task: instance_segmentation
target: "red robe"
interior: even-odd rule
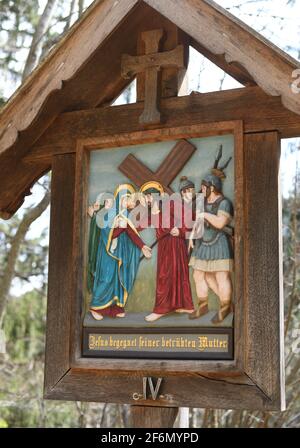
[[[171,201],[170,212],[170,228],[162,228],[162,212],[156,215],[152,215],[152,221],[156,219],[156,234],[158,242],[156,299],[153,312],[159,314],[164,314],[173,312],[179,309],[194,310],[191,290],[189,278],[189,263],[187,246],[186,241],[186,233],[188,230],[182,221],[179,229],[180,233],[179,236],[173,236],[169,233],[173,228],[179,226],[180,220],[175,215],[174,205]]]

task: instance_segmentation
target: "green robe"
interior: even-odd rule
[[[87,282],[88,290],[91,294],[93,292],[94,282],[96,267],[97,257],[97,253],[100,237],[101,229],[97,225],[96,219],[97,213],[95,213],[90,223],[89,239],[88,248],[88,255],[87,278]]]

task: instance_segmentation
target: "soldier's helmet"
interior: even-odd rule
[[[207,187],[214,187],[217,191],[221,193],[222,191],[222,182],[221,178],[217,176],[212,174],[208,174],[202,181],[202,185],[204,185]]]
[[[221,167],[219,167],[219,164],[222,158],[223,152],[223,145],[220,145],[217,151],[215,159],[215,162],[210,174],[207,175],[202,181],[202,185],[204,185],[208,187],[209,188],[213,187],[220,193],[222,193],[222,182],[226,177],[226,175],[224,171],[228,166],[230,163],[232,159],[232,157],[229,158],[225,164]]]
[[[181,176],[179,187],[180,192],[189,188],[195,188],[195,184],[185,176],[183,176],[182,178]]]

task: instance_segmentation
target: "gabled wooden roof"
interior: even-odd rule
[[[156,18],[162,15],[189,35],[191,44],[218,65],[245,85],[259,85],[267,94],[281,97],[283,106],[300,115],[300,95],[293,93],[291,87],[293,70],[300,68],[300,63],[286,54],[211,0],[96,0],[82,17],[17,91],[0,112],[0,162],[1,174],[0,217],[9,218],[22,203],[25,192],[24,186],[29,189],[39,176],[51,167],[43,163],[27,166],[23,159],[28,151],[61,112],[93,108],[109,103],[131,82],[121,77],[120,63],[122,53],[135,54],[138,33],[145,29],[155,28]]]

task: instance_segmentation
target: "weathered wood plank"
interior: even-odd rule
[[[1,171],[0,184],[3,179],[3,186],[1,191],[0,208],[0,219],[9,219],[22,205],[25,199],[25,197],[31,195],[31,189],[37,180],[48,172],[50,168],[49,160],[44,160],[42,159],[30,165],[22,160],[16,161],[16,155],[10,155],[3,158],[0,163],[1,166],[0,173]]]
[[[38,116],[28,128],[21,127],[18,131],[18,138],[14,145],[0,156],[1,174],[5,175],[7,182],[6,189],[2,189],[2,193],[0,201],[0,216],[6,219],[10,217],[24,201],[23,191],[27,190],[43,173],[50,169],[50,163],[35,171],[34,167],[28,167],[21,170],[22,165],[21,158],[50,125],[58,114],[64,111],[95,107],[103,103],[111,103],[128,84],[132,80],[124,80],[121,75],[121,57],[123,53],[136,54],[138,38],[141,32],[153,28],[156,22],[161,23],[166,30],[171,33],[171,42],[175,31],[176,27],[147,5],[141,3],[118,27],[110,38],[105,40],[84,65],[71,79],[64,79],[63,88],[48,96]],[[0,135],[4,137],[5,123],[1,120],[4,116],[0,114]],[[165,88],[168,88],[167,75],[168,69],[166,69]],[[0,136],[0,153],[4,147]],[[9,205],[2,209],[2,201]],[[29,115],[24,108],[24,117]],[[18,186],[24,182],[25,187]],[[185,39],[182,32],[181,39]],[[18,166],[18,173],[14,170]]]
[[[180,406],[211,407],[220,408],[277,410],[284,405],[281,391],[282,381],[282,354],[280,350],[280,328],[278,283],[278,263],[275,238],[278,234],[278,225],[268,235],[266,217],[278,218],[277,187],[278,149],[278,132],[246,136],[244,156],[245,162],[241,156],[242,142],[237,141],[236,156],[239,160],[236,166],[236,189],[240,203],[244,195],[243,167],[246,178],[246,215],[244,220],[237,219],[237,244],[245,247],[235,252],[246,257],[246,282],[239,294],[236,328],[238,343],[242,343],[244,351],[236,350],[236,361],[219,362],[151,360],[137,359],[128,360],[114,359],[95,359],[81,358],[81,314],[82,300],[80,288],[84,263],[82,250],[84,241],[83,216],[77,203],[76,224],[72,227],[73,219],[70,215],[74,198],[74,155],[55,156],[54,195],[61,198],[59,207],[52,212],[52,221],[60,228],[66,226],[72,230],[62,245],[61,233],[53,236],[56,243],[50,259],[56,261],[55,265],[50,265],[49,304],[50,316],[47,346],[46,398],[58,399],[125,403],[136,405],[174,408]],[[87,140],[87,148],[99,147],[107,143],[111,147],[119,143],[143,141],[148,138],[145,132],[132,134],[108,135],[99,140],[92,138]],[[134,394],[143,392],[141,379],[145,376],[163,377],[163,386],[158,400],[145,399],[134,400]],[[84,203],[86,184],[82,175],[86,168],[87,159],[83,152],[85,141],[79,143],[77,167],[81,176],[77,178],[76,198]],[[242,136],[241,125],[239,121],[234,127],[234,123],[220,123],[213,125],[197,126],[198,130],[215,133],[232,129]],[[176,129],[147,131],[151,138],[159,132],[171,139]],[[241,229],[255,241],[239,241]],[[261,275],[267,265],[273,284]],[[196,132],[196,127],[181,127],[180,132],[190,131],[191,135]],[[257,205],[262,209],[261,218],[257,218]],[[75,252],[70,252],[73,243],[78,256],[72,258]],[[63,191],[62,186],[68,178],[67,191]],[[258,223],[260,229],[254,228],[253,223]],[[72,231],[76,228],[77,232],[73,239]],[[69,281],[71,274],[76,284]],[[241,321],[245,329],[241,333]],[[57,196],[60,187],[62,196]],[[270,299],[269,292],[275,293]],[[72,301],[72,307],[68,301],[69,297]],[[269,247],[266,241],[274,246]]]
[[[60,87],[46,96],[42,108],[39,112],[34,110],[40,106],[35,101],[34,91],[28,102],[23,100],[21,112],[28,121],[30,117],[29,111],[39,115],[28,126],[23,117],[18,117],[18,103],[12,100],[6,107],[1,110],[0,119],[0,154],[14,142],[8,153],[11,155],[18,156],[18,160],[41,135],[61,112],[71,110],[78,110],[97,106],[102,103],[108,103],[114,100],[128,84],[132,80],[124,80],[121,76],[121,56],[124,52],[135,53],[139,32],[147,26],[146,14],[151,8],[145,6],[130,14],[119,27],[110,39],[104,41],[88,60],[84,62],[84,67],[69,79],[65,78]],[[16,141],[7,141],[6,125],[10,133],[13,127],[18,134]],[[38,91],[38,99],[43,98],[42,92]],[[7,123],[10,114],[14,114],[9,123]],[[51,83],[47,82],[47,88],[51,88]],[[37,88],[40,82],[38,78],[36,84]],[[43,66],[37,72],[36,77],[40,72]],[[24,92],[22,86],[20,93]],[[95,36],[91,39],[94,43]],[[80,50],[78,57],[82,55]],[[156,17],[161,15],[155,13]],[[27,98],[25,90],[24,97]],[[14,122],[18,118],[19,122]],[[124,35],[128,36],[125,40]]]
[[[45,383],[44,385],[46,394],[65,374],[69,370],[70,332],[72,292],[72,276],[73,270],[72,261],[73,239],[74,190],[75,184],[75,156],[71,155],[55,156],[52,165],[51,199],[50,239],[49,256],[48,299],[46,337]]]
[[[284,388],[282,374],[284,367],[282,360],[282,343],[283,339],[282,324],[282,297],[280,293],[282,289],[282,277],[280,277],[280,265],[282,261],[279,250],[279,241],[281,234],[279,227],[278,192],[278,175],[280,151],[280,140],[277,132],[263,133],[245,135],[245,170],[247,174],[246,180],[245,203],[245,299],[247,303],[245,309],[245,317],[247,324],[245,328],[246,342],[246,352],[245,371],[260,388],[283,408],[285,407]]]
[[[177,143],[167,156],[156,172],[157,177],[161,179],[162,183],[168,185],[174,180],[181,170],[183,165],[190,159],[196,150],[196,147],[185,139],[184,139],[177,142]]]
[[[300,67],[300,63],[287,55],[249,27],[211,0],[187,0],[183,1],[169,0],[143,0],[148,4],[167,17],[180,28],[191,36],[196,41],[214,54],[220,55],[224,54],[227,62],[237,62],[245,68],[259,86],[270,95],[281,96],[283,105],[300,115],[300,95],[295,95],[291,88],[293,70]]]
[[[135,401],[133,397],[136,393],[143,394],[143,375],[133,373],[120,375],[116,373],[103,374],[94,370],[87,371],[83,370],[72,369],[69,373],[61,380],[53,390],[47,393],[46,398],[51,399],[119,403],[124,403],[134,405],[162,407],[204,407],[222,409],[275,409],[272,401],[255,385],[243,382],[240,384],[218,378],[210,378],[202,374],[186,375],[182,379],[175,376],[164,376],[160,392],[163,397],[156,400],[151,399]],[[157,378],[163,376],[158,374]]]
[[[0,120],[1,124],[1,152],[13,144],[17,137],[18,132],[25,129],[30,125],[41,109],[45,101],[52,92],[62,89],[64,82],[72,77],[82,65],[97,49],[137,3],[137,0],[124,0],[120,1],[110,0],[103,0],[95,2],[82,19],[70,31],[55,48],[51,54],[27,80],[1,112]]]
[[[130,179],[139,187],[140,187],[146,183],[145,179],[151,179],[156,181],[161,182],[160,178],[147,167],[140,162],[133,154],[129,154],[119,167],[119,169],[124,175]],[[172,189],[168,188],[168,184],[163,184],[164,189],[168,194],[172,194]]]
[[[106,134],[114,134],[141,131],[145,128],[139,125],[138,119],[143,109],[143,103],[123,106],[102,108],[82,111],[65,113],[58,117],[25,157],[23,166],[18,152],[12,151],[8,156],[0,157],[0,163],[2,168],[0,183],[1,192],[0,203],[1,218],[9,218],[23,201],[24,194],[30,187],[33,179],[37,179],[51,167],[51,159],[53,154],[62,154],[74,152],[77,139],[83,139],[91,136],[100,137]],[[219,121],[243,120],[245,133],[248,133],[277,130],[283,138],[300,136],[300,123],[299,116],[289,111],[282,106],[279,98],[266,95],[259,87],[252,87],[226,91],[172,98],[162,100],[161,109],[164,122],[158,127],[163,129],[168,127],[198,123],[208,123]],[[34,162],[33,166],[26,165],[25,161]]]
[[[87,254],[84,247],[88,247],[88,224],[86,216],[88,205],[88,178],[87,174],[89,169],[89,153],[81,150],[81,144],[78,142],[76,150],[76,162],[75,177],[76,185],[75,190],[74,213],[74,234],[73,243],[74,247],[73,256],[73,279],[72,310],[73,318],[71,324],[70,351],[70,364],[76,359],[82,357],[83,319],[85,314],[84,285],[86,281]]]
[[[177,27],[153,9],[143,3],[138,3],[136,7],[128,14],[109,37],[102,42],[99,41],[97,49],[86,60],[82,61],[82,67],[75,72],[69,79],[65,76],[59,88],[48,94],[44,99],[41,109],[38,111],[34,110],[40,106],[36,103],[34,89],[28,103],[26,93],[32,91],[22,87],[19,92],[25,97],[26,101],[22,101],[22,97],[17,99],[13,98],[9,104],[1,110],[0,119],[0,154],[15,141],[8,152],[11,157],[16,157],[18,162],[22,156],[44,132],[60,113],[64,111],[79,110],[96,107],[102,104],[109,104],[124,90],[131,81],[121,77],[121,57],[123,53],[137,54],[137,42],[141,31],[152,30],[156,23],[162,24],[164,29],[171,33],[170,40],[172,40]],[[35,73],[37,88],[40,82],[39,77],[48,76],[51,81],[47,80],[46,87],[51,90],[52,79],[49,74],[42,71],[43,64]],[[15,135],[12,141],[7,142],[7,129],[11,133],[11,128],[15,128]],[[24,117],[29,120],[31,113],[38,114],[28,127]],[[77,64],[77,59],[81,60],[84,53],[81,48],[73,64]],[[37,98],[39,102],[43,97],[44,91],[38,91]],[[22,102],[21,118],[18,118],[19,108],[18,101]],[[91,38],[86,37],[86,41],[96,42],[94,33]],[[168,69],[166,69],[165,88],[169,86],[167,75]],[[187,42],[187,37],[181,31],[181,40]],[[49,64],[60,64],[53,61],[49,56]],[[55,71],[54,77],[63,74]],[[126,6],[126,2],[122,2],[121,6]],[[99,14],[96,10],[90,14]],[[64,69],[65,61],[60,68]]]
[[[134,182],[136,186],[141,187],[149,180],[154,180],[161,183],[164,188],[164,191],[170,194],[175,193],[169,186],[179,173],[184,165],[189,160],[196,149],[191,143],[183,139],[178,142],[171,151],[155,173],[143,164],[132,154],[128,155],[118,168],[123,174]]]
[[[160,72],[161,64],[159,61],[161,54],[158,53],[160,42],[164,33],[163,28],[149,31],[145,31],[141,33],[141,39],[145,47],[145,56],[138,56],[137,61],[139,61],[135,67],[131,66],[134,74],[144,72],[145,78],[144,110],[139,121],[143,124],[152,124],[160,122],[160,117],[159,104],[161,96],[161,91]],[[157,58],[157,67],[153,64],[152,60]],[[153,58],[148,56],[149,54],[153,54],[158,52]],[[136,58],[129,57],[132,61]],[[144,65],[145,60],[149,61]]]
[[[131,406],[131,428],[173,428],[176,419],[178,414],[179,409],[178,407],[172,408],[160,407],[138,406]]]
[[[151,29],[149,21],[153,24],[152,29],[160,28],[164,30],[164,35],[160,45],[160,51],[171,51],[179,45],[183,45],[184,49],[184,68],[180,70],[171,67],[162,69],[160,76],[162,85],[161,94],[161,98],[176,97],[180,91],[181,96],[187,94],[187,83],[185,79],[186,70],[188,66],[189,56],[189,44],[190,40],[189,36],[166,18],[159,14],[147,5],[149,9],[147,29]],[[144,101],[145,97],[145,74],[142,73],[137,75],[137,101]],[[137,54],[140,55],[145,54],[145,44],[140,34],[137,45]]]
[[[164,375],[168,374],[176,376],[182,376],[187,370],[191,373],[202,373],[211,378],[220,378],[229,379],[233,383],[244,383],[249,384],[252,382],[246,377],[241,377],[241,371],[237,369],[235,361],[199,361],[195,360],[191,361],[183,360],[170,360],[136,359],[127,359],[124,366],[124,359],[102,359],[96,358],[92,359],[86,358],[78,358],[71,361],[71,367],[74,369],[100,370],[104,372],[110,373],[115,370],[126,374],[138,371],[145,376],[148,374],[153,375]]]
[[[244,133],[250,133],[277,130],[285,138],[300,136],[300,121],[298,115],[286,110],[281,104],[279,98],[266,95],[259,87],[245,88],[165,99],[161,103],[161,109],[164,121],[158,128],[165,128],[173,126],[220,121],[242,120],[244,124]],[[75,140],[87,138],[92,136],[96,137],[108,134],[115,134],[125,132],[133,132],[146,129],[139,124],[138,118],[143,108],[143,103],[123,106],[101,108],[94,110],[79,111],[62,114],[44,134],[28,153],[28,158],[47,157],[53,153],[63,153],[73,151]]]
[[[244,145],[243,122],[235,128],[235,155],[234,186],[235,208],[234,212],[235,218],[235,232],[234,255],[235,262],[234,285],[234,345],[235,351],[234,355],[237,362],[237,368],[244,370],[244,357],[246,342],[245,337],[244,306],[244,278],[245,274],[244,269],[244,259],[245,255],[244,250],[245,222],[245,210],[244,203],[245,185],[247,173],[245,172],[244,159],[244,154],[245,150]]]

